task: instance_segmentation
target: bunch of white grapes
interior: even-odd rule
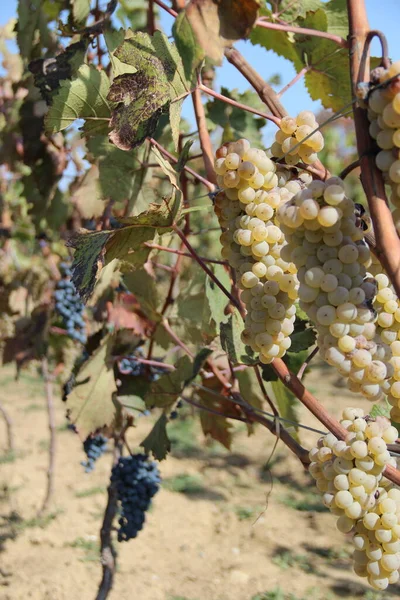
[[[323,149],[324,145],[324,137],[318,129],[319,126],[312,112],[308,111],[303,111],[295,118],[287,116],[282,118],[279,125],[280,129],[275,133],[275,140],[270,149],[271,155],[279,159],[284,157],[286,164],[291,165],[296,165],[300,162],[307,164],[313,164],[318,158],[317,153]]]
[[[315,181],[279,208],[277,215],[288,243],[282,251],[282,259],[293,261],[298,270],[300,305],[314,324],[318,334],[318,344],[322,358],[335,367],[346,378],[349,389],[375,401],[390,390],[388,379],[392,373],[388,371],[387,364],[391,355],[390,347],[376,339],[376,314],[373,304],[377,291],[377,282],[369,276],[367,269],[371,264],[370,250],[364,241],[364,232],[357,225],[354,202],[346,197],[343,182],[338,178],[331,178],[325,182]]]
[[[397,438],[397,431],[385,417],[379,417],[375,420],[364,416],[362,409],[348,408],[343,411],[342,426],[348,432],[344,440],[338,440],[331,432],[320,438],[316,447],[311,450],[309,471],[316,481],[317,488],[323,495],[323,502],[334,515],[338,516],[337,527],[343,533],[353,532],[354,555],[354,570],[359,576],[367,577],[370,585],[376,589],[381,590],[398,581],[400,564],[400,490],[389,487],[389,482],[383,476],[386,465],[396,466],[396,460],[390,456],[387,445],[395,442]]]
[[[271,362],[275,357],[282,357],[291,345],[290,335],[293,331],[296,309],[294,302],[297,297],[298,282],[294,263],[281,259],[281,250],[285,242],[284,235],[275,222],[276,209],[300,189],[303,182],[290,182],[283,173],[277,175],[275,165],[262,150],[251,148],[248,140],[239,140],[222,146],[216,153],[215,170],[217,174],[217,184],[225,191],[217,196],[214,207],[223,231],[220,239],[223,247],[222,255],[235,271],[238,285],[241,290],[241,299],[246,307],[245,328],[242,334],[243,342],[260,354],[260,361],[266,364]],[[287,187],[278,187],[279,182]]]
[[[368,116],[370,123],[369,131],[372,138],[376,140],[380,150],[376,157],[376,164],[383,173],[385,182],[391,187],[391,201],[394,206],[393,215],[397,230],[400,231],[400,112],[400,77],[400,61],[396,61],[386,70],[379,68],[374,73],[374,87],[368,96]]]

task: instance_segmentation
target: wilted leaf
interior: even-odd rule
[[[145,316],[137,310],[138,304],[137,300],[132,294],[126,293],[122,293],[112,302],[107,302],[107,321],[115,330],[122,329],[127,329],[131,330],[137,335],[144,338],[150,332],[151,324]]]
[[[217,2],[210,0],[191,0],[178,17],[173,30],[174,36],[181,55],[184,59],[186,76],[193,72],[199,65],[202,59],[207,56],[215,63],[221,64],[223,57],[224,49],[231,46],[234,41],[247,37],[256,20],[260,4],[260,0],[221,0]]]
[[[117,388],[115,384],[113,369],[106,362],[109,352],[109,342],[103,342],[99,349],[94,353],[79,372],[79,380],[83,382],[75,387],[69,395],[67,402],[68,415],[70,420],[77,428],[82,438],[86,438],[91,433],[100,428],[111,424],[114,418],[115,412],[115,408],[112,397]]]
[[[200,421],[204,435],[209,435],[211,438],[220,443],[229,450],[231,446],[232,438],[232,423],[226,418],[211,413],[205,410],[200,410]]]
[[[167,417],[163,413],[153,427],[149,434],[140,445],[145,449],[146,453],[152,453],[155,458],[160,461],[166,458],[167,455],[171,448],[171,444],[167,434],[166,426],[167,424]]]
[[[253,365],[259,360],[251,357],[247,351],[245,346],[241,340],[241,334],[244,328],[244,322],[236,308],[233,313],[229,315],[227,322],[221,323],[220,327],[221,345],[234,365],[239,364]],[[250,354],[252,352],[250,348],[249,350]]]
[[[153,134],[157,126],[161,114],[168,111],[171,102],[180,102],[190,91],[190,82],[186,79],[181,59],[174,45],[169,42],[167,37],[157,30],[153,36],[143,33],[136,33],[126,40],[114,51],[113,55],[121,62],[135,68],[136,72],[122,73],[115,78],[108,94],[108,99],[119,104],[113,111],[111,124],[112,130],[109,135],[112,142],[122,150],[129,150],[142,143],[145,138]],[[179,115],[175,106],[171,121],[175,142],[179,124]]]
[[[115,258],[129,262],[131,268],[142,266],[146,261],[151,249],[143,244],[154,238],[157,229],[167,230],[178,216],[180,209],[180,200],[172,199],[164,199],[162,204],[158,205],[154,204],[150,205],[149,209],[137,216],[121,219],[122,227],[114,230],[89,232],[78,232],[68,240],[67,245],[75,249],[72,268],[73,272],[72,280],[82,299],[86,302],[93,291],[98,271],[102,266]]]
[[[62,52],[53,58],[40,59],[35,59],[29,63],[29,69],[34,76],[34,85],[38,87],[43,98],[50,105],[51,99],[54,91],[58,89],[61,81],[68,79],[72,79],[76,74],[80,65],[82,64],[88,43],[87,40],[81,40],[70,45]]]
[[[83,129],[86,134],[99,134],[108,132],[110,116],[110,105],[106,98],[108,93],[110,84],[106,72],[97,70],[93,65],[84,64],[79,68],[76,79],[61,81],[59,91],[53,97],[51,106],[45,118],[45,130],[49,135],[65,129],[77,119],[86,119]]]
[[[184,389],[186,382],[192,374],[193,368],[191,361],[186,355],[178,360],[175,366],[175,371],[168,372],[163,375],[156,381],[151,384],[150,389],[145,398],[146,406],[150,408],[154,406],[164,408],[172,405],[177,399]]]

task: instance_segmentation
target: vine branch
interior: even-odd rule
[[[398,297],[400,297],[400,241],[396,231],[384,188],[383,176],[375,164],[373,141],[369,134],[369,124],[366,110],[357,104],[354,104],[353,108],[358,152],[360,157],[361,181],[367,198],[377,243],[376,254],[384,267],[396,291]],[[364,0],[347,0],[347,4],[349,20],[350,64],[350,71],[353,96],[356,96],[358,84],[369,81],[369,46],[368,39],[370,32]]]
[[[266,17],[260,17],[255,24],[256,26],[272,30],[276,30],[317,37],[323,38],[332,41],[342,48],[348,48],[348,41],[339,36],[325,32],[308,28],[298,27],[286,24],[279,24],[264,20]]]

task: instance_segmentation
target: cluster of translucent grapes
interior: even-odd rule
[[[248,140],[240,140],[222,146],[216,153],[215,169],[217,174],[217,184],[225,191],[216,197],[215,210],[223,230],[221,237],[222,255],[236,272],[238,286],[241,290],[241,299],[246,307],[245,328],[241,335],[244,343],[260,354],[260,361],[267,364],[277,357],[282,357],[291,344],[290,335],[293,331],[296,309],[293,301],[297,298],[298,283],[295,264],[281,259],[281,250],[285,243],[284,235],[275,222],[276,209],[302,187],[300,183],[293,182],[294,188],[290,191],[290,182],[281,174],[277,175],[275,165],[262,150],[251,148]],[[277,187],[279,182],[287,187]]]
[[[385,182],[391,186],[391,201],[394,206],[393,217],[398,231],[400,231],[400,105],[400,76],[400,61],[396,61],[386,70],[381,68],[374,71],[373,89],[368,96],[368,117],[370,121],[369,130],[371,137],[375,139],[380,149],[376,157],[376,164],[383,173]]]
[[[381,590],[398,581],[400,564],[400,490],[390,487],[388,481],[382,476],[386,465],[396,466],[396,460],[390,456],[387,445],[396,441],[397,431],[385,417],[379,417],[375,420],[364,416],[362,409],[348,408],[343,411],[342,427],[348,432],[344,440],[338,440],[331,432],[320,438],[316,447],[311,450],[309,471],[316,481],[317,488],[323,495],[323,502],[334,515],[338,516],[337,527],[343,533],[353,532],[354,555],[354,570],[360,577],[367,577],[370,585],[376,589]]]
[[[308,111],[303,111],[295,118],[287,116],[282,118],[279,125],[280,129],[275,133],[275,140],[270,149],[271,155],[279,159],[284,157],[286,164],[291,165],[296,165],[300,162],[307,164],[313,164],[318,158],[317,153],[323,149],[324,145],[324,137],[318,129],[318,124],[312,112]]]
[[[375,401],[381,398],[383,393],[389,391],[388,372],[387,363],[391,355],[390,347],[376,339],[376,314],[373,304],[377,291],[377,283],[366,270],[371,264],[370,250],[364,241],[364,232],[357,225],[354,202],[346,197],[343,182],[335,177],[324,182],[314,181],[279,208],[277,215],[288,244],[282,251],[282,259],[293,261],[298,270],[300,305],[317,328],[320,353],[324,360],[337,368],[340,374],[347,379],[349,389]]]

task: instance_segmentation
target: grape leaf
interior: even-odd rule
[[[92,165],[84,176],[79,187],[75,190],[71,200],[79,209],[81,215],[85,218],[89,219],[101,216],[104,211],[105,203],[101,198],[99,194],[98,184],[99,170],[96,165]]]
[[[227,322],[220,324],[221,346],[229,356],[233,364],[244,364],[251,365],[256,363],[257,359],[250,356],[246,349],[247,348],[241,340],[241,333],[244,328],[243,320],[236,308],[233,313],[229,315]]]
[[[208,56],[214,63],[222,64],[224,49],[231,46],[234,41],[247,37],[257,17],[260,0],[221,0],[217,3],[212,0],[191,0],[179,16],[173,30],[174,37],[185,64],[185,73],[189,76],[199,65],[202,59]]]
[[[208,326],[212,326],[210,320],[215,324],[215,334],[213,331],[213,336],[217,335],[219,324],[227,322],[229,315],[225,314],[225,312],[228,302],[228,298],[210,277],[206,277],[205,282],[205,293],[208,303],[209,311],[207,311],[207,322]],[[217,279],[224,287],[230,289],[231,283],[229,275],[222,265],[215,264],[217,265],[212,265],[212,271]]]
[[[67,242],[67,246],[75,249],[72,267],[73,274],[72,280],[82,299],[86,302],[93,291],[98,271],[103,265],[116,258],[127,261],[131,269],[142,266],[146,261],[152,249],[144,245],[145,242],[153,239],[158,228],[165,232],[179,217],[181,206],[180,200],[173,195],[170,199],[163,199],[162,204],[151,204],[148,210],[134,217],[129,217],[121,220],[121,227],[114,230],[87,232],[79,232],[73,235]]]
[[[302,331],[291,334],[291,339],[292,343],[290,347],[290,352],[297,353],[301,351],[306,350],[315,344],[316,336],[315,330],[313,328],[309,328]]]
[[[72,14],[73,20],[75,24],[82,25],[86,20],[89,14],[90,10],[90,0],[71,0],[72,8]]]
[[[88,153],[87,158],[91,161],[97,160],[99,175],[97,183],[97,195],[103,199],[111,199],[116,202],[128,200],[131,214],[134,209],[136,214],[147,207],[151,198],[155,198],[154,190],[146,185],[147,201],[140,192],[144,189],[145,184],[153,174],[151,169],[146,170],[141,168],[140,161],[143,157],[143,153],[136,151],[125,152],[115,147],[106,136],[92,136],[87,143]]]
[[[296,398],[291,391],[286,388],[282,382],[279,380],[270,383],[274,398],[278,408],[279,415],[284,418],[288,419],[296,424],[299,422],[296,410],[296,405],[298,402]],[[291,426],[284,423],[285,427],[294,427],[297,433],[298,428],[297,425]],[[294,437],[298,436],[292,432],[291,432]]]
[[[239,384],[239,389],[241,395],[247,403],[256,408],[261,409],[264,401],[264,397],[261,391],[254,369],[246,369],[245,371],[241,371],[236,374]]]
[[[207,359],[213,351],[209,348],[202,348],[197,354],[194,359],[193,364],[193,371],[189,379],[184,384],[187,385],[196,378],[203,366]]]
[[[305,76],[305,83],[312,99],[316,100],[320,99],[324,107],[339,111],[351,101],[351,89],[348,75],[349,69],[349,59],[347,49],[339,47],[333,41],[302,34],[296,34],[291,32],[277,31],[257,27],[252,30],[251,39],[252,43],[261,45],[290,60],[298,73],[305,66],[310,67]],[[328,3],[314,2],[309,4],[295,3],[291,25],[324,31],[347,37],[347,31],[348,23],[345,2],[332,0]],[[267,9],[263,9],[262,14],[272,19],[272,13]],[[303,10],[296,10],[301,5]]]
[[[40,59],[35,59],[29,63],[28,68],[34,76],[34,84],[39,89],[42,96],[45,101],[50,104],[53,93],[60,87],[60,82],[66,79],[70,79],[75,76],[84,59],[88,43],[86,39],[69,45],[63,52],[52,58]]]
[[[211,438],[220,443],[230,451],[232,439],[232,423],[227,418],[213,414],[205,410],[200,410],[200,422],[205,436],[209,435]]]
[[[155,320],[159,319],[158,311],[157,311],[159,304],[159,295],[157,285],[155,279],[144,269],[138,269],[131,273],[124,274],[124,282],[129,290],[133,293],[139,302],[141,308],[150,319]]]
[[[212,99],[206,103],[205,107],[208,125],[210,129],[220,126],[223,130],[222,143],[230,141],[243,137],[249,140],[253,146],[262,144],[262,137],[261,130],[266,123],[266,120],[253,114],[231,106],[218,99]],[[222,87],[221,94],[241,103],[245,104],[262,111],[263,106],[257,94],[249,90],[242,93]]]
[[[178,360],[175,366],[175,371],[168,372],[161,376],[158,380],[153,382],[145,398],[146,406],[150,408],[155,406],[164,408],[172,405],[177,399],[182,392],[193,371],[192,363],[188,357],[184,356]]]
[[[107,363],[110,351],[111,341],[109,337],[94,353],[79,372],[79,379],[82,383],[74,388],[69,395],[67,401],[67,413],[70,420],[77,428],[83,439],[99,428],[111,424],[115,414],[115,406],[112,399],[112,395],[116,390],[113,370]]]
[[[390,420],[390,413],[391,407],[386,398],[385,400],[385,404],[374,404],[369,412],[369,415],[374,418],[381,416],[386,417]]]
[[[47,134],[52,134],[65,129],[78,119],[86,119],[82,130],[89,135],[107,133],[109,128],[110,112],[110,106],[107,97],[110,85],[108,77],[104,71],[100,71],[93,65],[84,64],[77,70],[77,77],[72,80],[61,80],[59,91],[52,97],[52,103],[45,118],[45,130]]]
[[[171,102],[180,104],[191,89],[191,81],[186,79],[181,58],[175,46],[169,42],[168,37],[157,30],[152,37],[145,33],[136,33],[124,41],[113,53],[120,62],[135,68],[137,72],[123,73],[115,77],[108,94],[108,99],[118,104],[112,112],[110,139],[116,146],[123,150],[129,150],[141,144],[146,137],[153,135],[162,114],[169,112]],[[174,106],[174,112],[169,116],[175,143],[178,135],[180,118],[178,108]]]
[[[146,453],[152,453],[155,458],[160,461],[165,459],[171,448],[171,444],[167,434],[166,426],[168,421],[166,415],[163,413],[159,418],[146,438],[140,444],[144,449]]]

